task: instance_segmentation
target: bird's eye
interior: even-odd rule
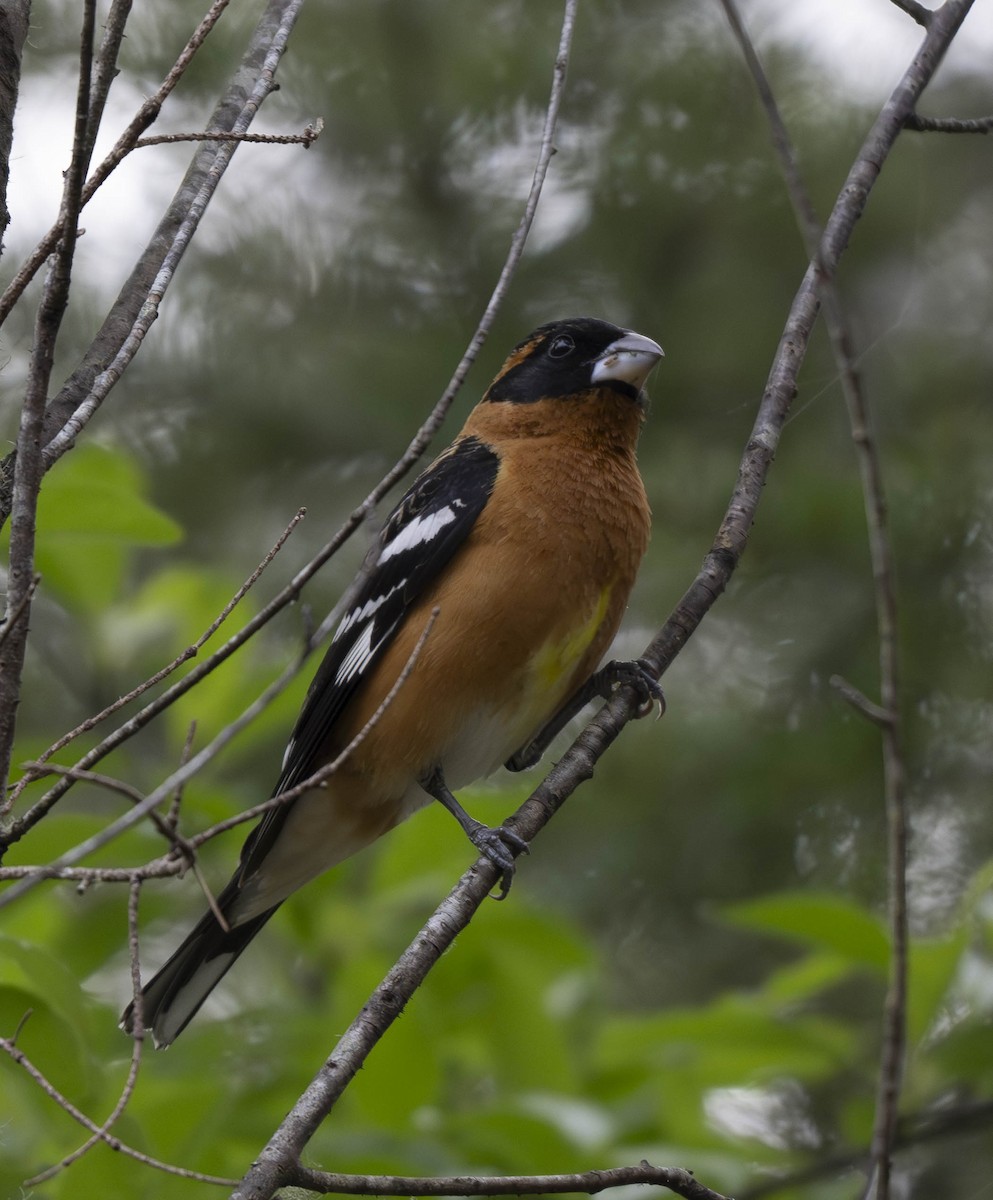
[[[553,340],[549,347],[548,352],[549,356],[553,358],[562,358],[568,356],[575,348],[575,344],[571,336],[565,335],[560,335]]]

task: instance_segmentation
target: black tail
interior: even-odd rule
[[[171,957],[142,990],[142,1017],[145,1028],[151,1031],[155,1046],[161,1048],[170,1045],[192,1019],[213,989],[276,910],[277,906],[227,931],[223,930],[213,912],[208,911]],[[129,1035],[134,1029],[134,1002],[122,1014],[121,1026]],[[219,898],[223,912],[225,896],[223,892]]]

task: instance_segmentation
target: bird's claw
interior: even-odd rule
[[[650,664],[644,658],[630,661],[614,661],[609,666],[614,686],[630,686],[638,695],[638,705],[635,715],[639,719],[648,715],[657,704],[659,709],[658,719],[664,715],[666,708],[664,692]]]
[[[501,871],[500,890],[494,899],[503,900],[508,896],[516,868],[515,854],[530,853],[528,842],[515,832],[505,826],[493,828],[481,825],[470,834],[473,845]]]

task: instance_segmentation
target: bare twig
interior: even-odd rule
[[[929,28],[934,12],[916,0],[891,0],[895,5],[910,16],[925,29]]]
[[[287,1183],[321,1194],[396,1196],[482,1196],[578,1193],[593,1195],[612,1188],[640,1185],[662,1187],[686,1200],[728,1200],[724,1196],[698,1182],[690,1172],[682,1169],[654,1167],[644,1161],[640,1165],[560,1175],[516,1176],[401,1177],[391,1176],[354,1176],[334,1174],[298,1167]]]
[[[0,882],[28,879],[64,880],[78,883],[80,892],[97,883],[129,883],[136,878],[143,880],[181,875],[188,869],[188,863],[171,855],[164,855],[144,865],[135,867],[58,867],[53,864],[24,864],[16,866],[0,867]]]
[[[118,73],[117,62],[133,0],[113,0],[103,26],[104,32],[96,59],[89,99],[89,119],[86,138],[84,144],[86,170],[88,170],[104,113],[111,86]]]
[[[848,703],[866,719],[881,727],[891,726],[893,722],[893,714],[872,701],[856,687],[839,675],[832,675],[829,680],[830,685],[836,689],[842,697]]]
[[[939,118],[924,117],[912,112],[907,118],[905,125],[908,130],[919,132],[986,134],[993,131],[993,116],[969,119]]]
[[[270,134],[223,132],[197,132],[179,133],[142,137],[135,142],[134,148],[142,148],[156,145],[195,141],[232,141],[262,144],[284,145],[299,144],[308,149],[317,141],[324,128],[324,121],[319,119],[308,125],[301,134]]]

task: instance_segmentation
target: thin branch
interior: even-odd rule
[[[104,23],[104,33],[96,59],[95,70],[89,100],[89,123],[84,144],[86,169],[88,170],[104,113],[111,86],[118,73],[117,64],[121,46],[125,35],[125,27],[131,11],[133,0],[114,0]]]
[[[135,142],[134,148],[143,148],[157,145],[196,141],[230,141],[235,142],[281,145],[300,144],[309,149],[318,139],[323,131],[324,121],[319,119],[310,124],[299,134],[263,134],[224,132],[196,132],[168,134],[144,137]]]
[[[894,718],[894,714],[873,702],[862,692],[840,675],[832,675],[829,679],[829,684],[837,690],[844,700],[869,721],[883,728],[892,726]]]
[[[929,9],[916,0],[890,0],[897,7],[910,16],[925,29],[929,28],[934,14],[933,10]]]
[[[969,119],[939,118],[924,117],[912,112],[906,119],[905,126],[908,130],[919,132],[986,134],[993,131],[993,116]]]
[[[698,1182],[690,1172],[683,1169],[654,1167],[644,1161],[639,1165],[569,1174],[529,1176],[499,1176],[417,1177],[341,1175],[298,1167],[286,1183],[321,1194],[396,1196],[482,1196],[581,1193],[593,1195],[612,1188],[642,1185],[663,1187],[686,1200],[729,1200]]]
[[[167,854],[139,867],[58,867],[53,864],[25,864],[16,866],[0,867],[0,882],[28,879],[62,880],[79,883],[78,891],[84,891],[95,883],[129,883],[134,879],[166,878],[184,874],[188,867],[187,862]]]

